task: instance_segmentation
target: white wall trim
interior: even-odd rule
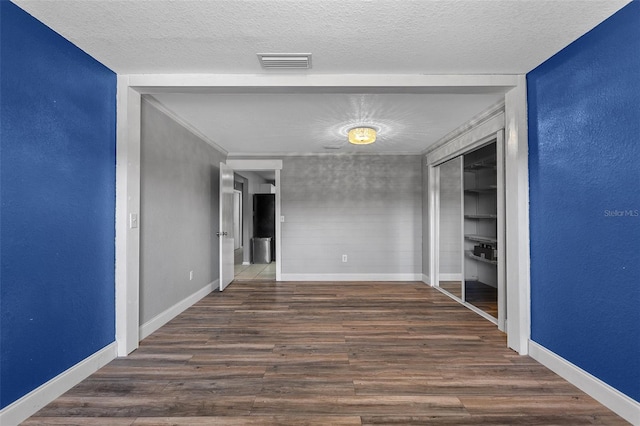
[[[468,122],[460,127],[466,129],[455,138],[433,150],[427,156],[428,164],[435,166],[483,145],[495,138],[498,131],[504,129],[505,125],[505,115],[503,111],[498,114],[494,114],[485,117],[485,121],[475,123],[474,127],[469,127]]]
[[[427,155],[452,141],[461,137],[465,134],[472,131],[480,125],[488,121],[497,116],[504,114],[505,103],[504,99],[485,110],[449,133],[423,151],[422,155]]]
[[[6,407],[0,411],[0,424],[5,425],[17,425],[57,398],[77,384],[116,358],[116,343],[114,342],[81,361]]]
[[[530,332],[530,249],[528,147],[527,88],[525,75],[520,75],[518,81],[518,85],[505,95],[505,170],[505,245],[505,276],[507,303],[507,345],[522,355],[527,355]]]
[[[440,169],[427,163],[427,170],[429,174],[429,186],[427,189],[427,195],[429,198],[428,207],[429,237],[429,251],[430,257],[429,261],[430,265],[429,269],[430,275],[433,279],[430,286],[438,286],[437,279],[439,275],[440,264],[439,266],[440,252],[438,245],[440,232],[438,224],[439,223],[440,203],[439,191],[440,181]]]
[[[422,274],[418,273],[419,274],[404,273],[406,274],[282,274],[282,280],[285,281],[386,281],[390,282],[395,281],[422,281]]]
[[[139,335],[141,340],[150,335],[171,320],[206,296],[219,286],[219,278],[213,282],[208,284],[201,289],[157,315],[139,327]]]
[[[497,92],[504,92],[517,84],[517,76],[511,74],[441,75],[410,74],[208,74],[130,74],[131,86],[139,87],[149,94],[166,93],[168,87],[173,91],[178,89],[183,93],[191,91],[199,93],[227,93],[231,90],[237,93],[263,93],[300,92],[309,93],[318,92],[327,93],[327,90],[334,89],[338,92],[347,92],[362,93],[362,89],[372,93],[387,91],[393,87],[400,93],[442,93],[442,88],[446,88],[449,93],[474,93],[480,89],[483,93],[492,88]]]
[[[117,124],[116,157],[116,240],[115,291],[116,297],[115,306],[116,322],[115,326],[118,355],[125,356],[138,347],[139,296],[139,254],[140,242],[139,227],[133,229],[129,225],[130,214],[140,215],[140,127],[141,95],[130,87],[128,76],[120,74],[117,78]]]
[[[421,281],[426,284],[430,286],[434,286],[431,284],[431,280],[429,276],[425,274],[422,274],[422,278]]]
[[[276,255],[276,281],[282,281],[282,216],[281,195],[282,197],[281,178],[281,172],[282,164],[280,168],[275,170],[275,185],[276,189],[275,200],[276,230],[276,241],[275,245]]]
[[[620,416],[634,425],[640,425],[640,403],[636,401],[599,379],[539,344],[533,341],[529,341],[529,353],[531,357],[583,391]]]
[[[439,281],[462,281],[463,277],[464,276],[460,273],[440,273],[439,276]]]

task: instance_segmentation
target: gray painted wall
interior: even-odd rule
[[[218,228],[218,212],[219,163],[226,160],[224,155],[167,116],[145,100],[142,104],[141,135],[141,200],[140,223],[140,324],[144,324],[157,315],[201,289],[218,278],[218,243],[215,233]],[[190,282],[188,273],[194,270],[194,278]]]
[[[420,156],[362,155],[321,155],[317,156],[285,157],[281,174],[282,214],[286,217],[282,229],[282,274],[422,274],[422,176]],[[348,263],[341,262],[342,254],[348,254]]]

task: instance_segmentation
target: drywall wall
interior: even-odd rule
[[[422,177],[420,156],[368,155],[318,155],[318,156],[285,157],[281,174],[282,214],[285,218],[282,228],[282,270],[285,277],[292,274],[312,275],[341,274],[422,274]],[[347,262],[342,262],[342,255],[347,255]]]
[[[224,155],[159,110],[147,100],[143,100],[141,124],[141,196],[140,231],[140,324],[144,324],[159,314],[216,280],[219,276],[219,252],[218,241],[215,235],[219,225],[219,163],[225,161]],[[193,280],[189,279],[193,270]]]
[[[114,230],[115,190],[116,75],[112,72],[10,2],[1,0],[0,5],[0,102],[2,146],[1,159],[1,195],[0,230],[1,234],[0,333],[1,359],[0,403],[3,408],[113,342],[115,338],[114,274],[115,268]]]
[[[528,76],[530,163],[531,282],[531,336],[534,341],[636,400],[640,400],[640,141],[640,3],[635,1],[533,71]]]

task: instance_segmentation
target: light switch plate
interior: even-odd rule
[[[130,214],[130,229],[138,228],[138,215],[134,213]]]

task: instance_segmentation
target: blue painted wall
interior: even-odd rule
[[[115,340],[114,257],[116,75],[80,50],[8,1],[0,1],[1,46],[0,55],[1,112],[0,191],[1,202],[0,219],[0,328],[1,360],[0,405],[4,407]]]
[[[531,273],[532,340],[547,348],[636,400],[640,402],[640,2],[634,1],[602,24],[528,74],[530,166]]]

